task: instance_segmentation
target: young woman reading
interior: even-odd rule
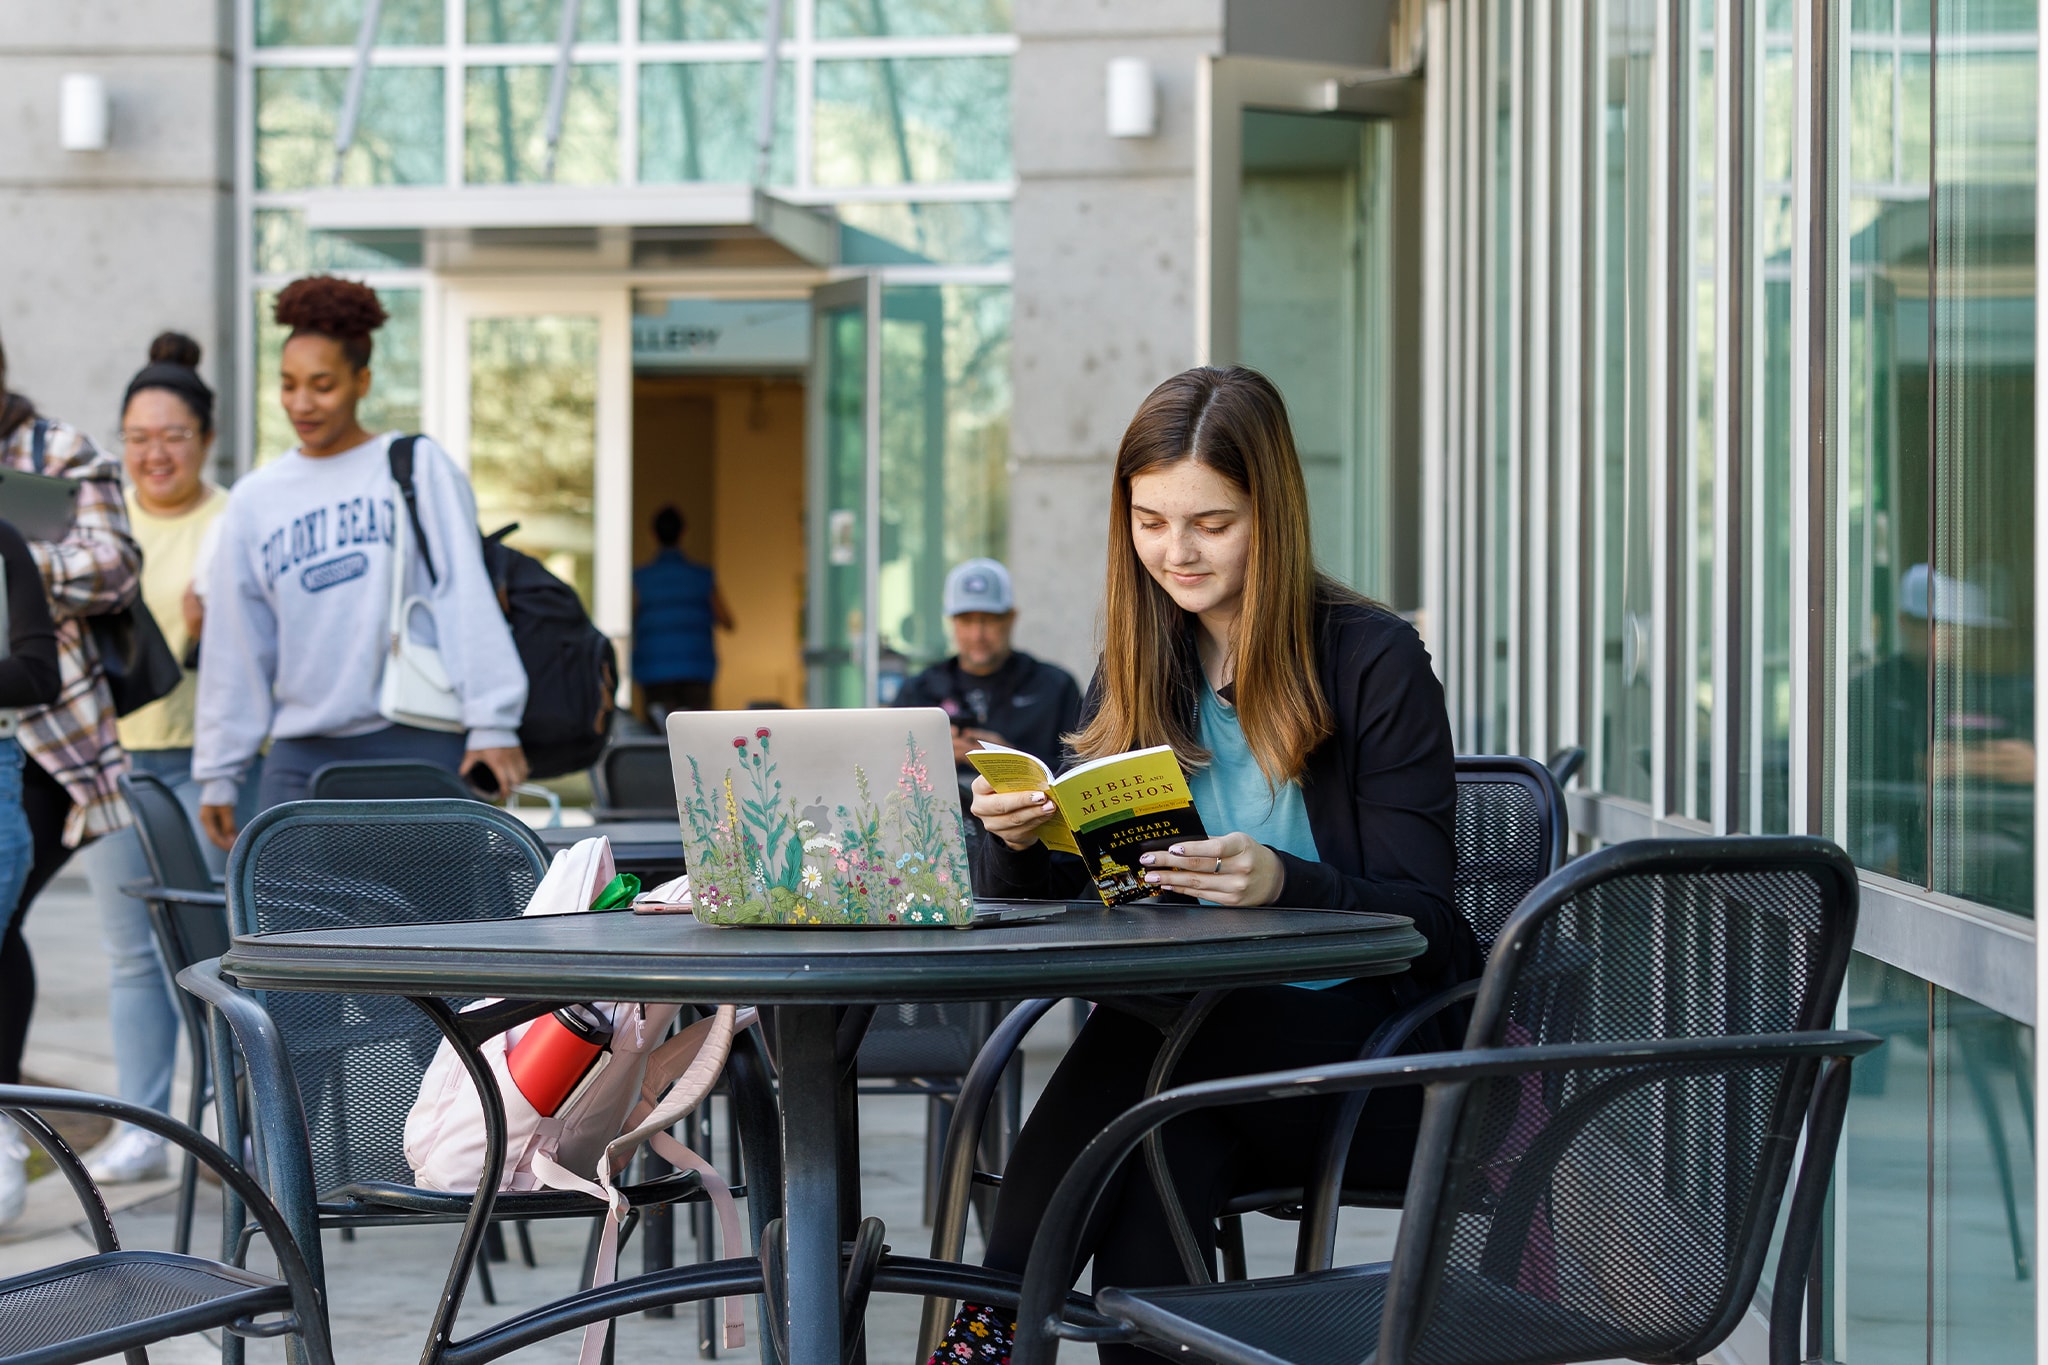
[[[1112,486],[1104,652],[1069,749],[1081,760],[1163,743],[1177,749],[1210,838],[1142,857],[1145,880],[1160,891],[1219,905],[1365,909],[1410,916],[1430,946],[1401,976],[1242,989],[1229,994],[1197,1033],[1172,1079],[1176,1083],[1352,1059],[1377,1025],[1412,1002],[1481,971],[1476,943],[1453,903],[1454,754],[1441,689],[1419,637],[1402,619],[1317,573],[1305,486],[1281,395],[1252,370],[1200,368],[1169,379],[1145,399],[1121,442]],[[986,1264],[1019,1273],[1051,1194],[1079,1151],[1118,1114],[1137,1102],[1162,1040],[1159,1029],[1102,1000],[1032,1110],[1009,1162],[989,1238]],[[1307,1099],[1204,1112],[1169,1125],[1164,1137],[1173,1183],[1206,1251],[1213,1253],[1213,1216],[1232,1195],[1258,1187],[1306,1184],[1323,1107]],[[1131,1161],[1096,1207],[1085,1244],[1097,1287],[1167,1285],[1184,1279],[1150,1176]],[[998,794],[978,779],[972,809],[989,832],[976,873],[979,894],[1020,898],[1081,894],[1083,869],[1055,863],[1036,835],[1053,810],[1040,793]],[[1388,1090],[1371,1098],[1350,1155],[1351,1178],[1394,1188],[1404,1182],[1421,1107],[1418,1092]],[[992,1365],[1008,1356],[1011,1326],[1005,1314],[968,1304],[933,1359],[941,1365]],[[1457,1044],[1456,1025],[1448,1020],[1422,1031],[1415,1048]],[[1133,1365],[1153,1357],[1130,1346],[1101,1347],[1104,1362]]]

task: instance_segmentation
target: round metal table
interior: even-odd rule
[[[839,1032],[843,1006],[1047,996],[1126,995],[1397,973],[1427,945],[1402,916],[1269,908],[1253,910],[1145,905],[1114,909],[1080,908],[1045,922],[966,929],[742,929],[702,926],[691,917],[594,914],[462,923],[418,923],[237,937],[221,971],[249,989],[399,994],[415,1000],[474,1060],[474,1044],[439,999],[496,995],[510,1001],[637,1000],[774,1005],[781,1114],[783,1198],[782,1284],[768,1286],[788,1342],[788,1365],[841,1365],[841,1244],[847,1212],[858,1212],[856,1183],[841,1089],[850,1069]],[[454,1305],[488,1221],[495,1181],[487,1181],[472,1210],[429,1345],[430,1359],[443,1342],[463,1361],[490,1359],[492,1330],[453,1344]],[[501,1115],[489,1156],[492,1171],[503,1168]],[[612,1288],[624,1301],[633,1291],[629,1279]]]

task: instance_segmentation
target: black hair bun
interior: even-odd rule
[[[331,276],[323,275],[301,278],[286,286],[279,294],[274,309],[275,322],[293,332],[308,332],[337,339],[366,338],[386,321],[387,314],[374,290],[360,283]]]
[[[202,349],[199,343],[187,335],[174,331],[165,331],[157,336],[150,345],[148,357],[150,364],[171,364],[196,369],[202,357]]]

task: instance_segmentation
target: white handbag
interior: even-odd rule
[[[451,733],[465,733],[461,696],[448,674],[437,645],[438,634],[431,601],[423,596],[406,594],[412,540],[409,518],[399,518],[392,565],[388,647],[380,686],[378,708],[381,715],[396,724]],[[424,640],[411,627],[422,616],[429,634]]]

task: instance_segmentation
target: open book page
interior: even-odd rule
[[[1041,760],[1028,753],[984,742],[981,748],[968,753],[968,761],[986,778],[993,789],[1000,793],[1033,792],[1052,792],[1055,785],[1051,772]],[[1057,813],[1040,831],[1040,840],[1049,848],[1078,855],[1081,850],[1066,822]]]

